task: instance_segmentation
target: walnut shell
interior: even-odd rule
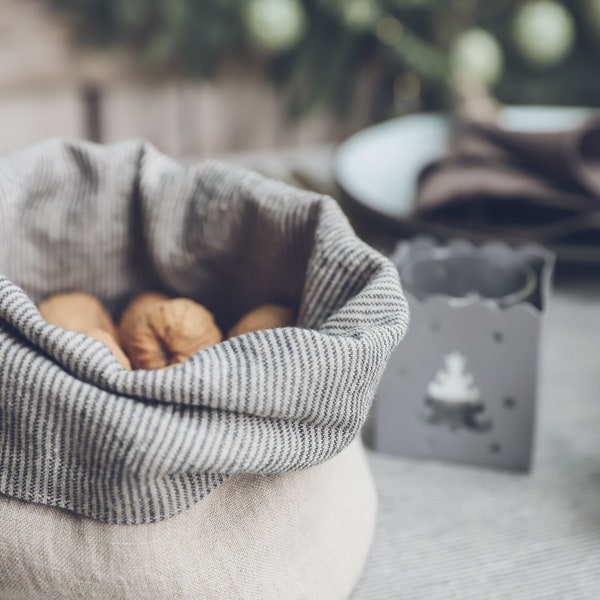
[[[122,346],[126,348],[125,341],[125,337],[129,336],[137,320],[161,302],[170,300],[168,296],[157,293],[144,293],[135,297],[126,307],[120,319],[118,327],[118,333],[120,340]]]
[[[101,342],[108,347],[115,356],[121,365],[127,370],[131,370],[131,363],[113,336],[103,329],[92,329],[86,334]]]
[[[92,329],[100,329],[105,331],[116,338],[117,332],[112,319],[100,301],[95,297],[85,293],[67,293],[52,296],[40,304],[38,308],[43,318],[48,322],[75,332],[86,333]]]
[[[227,338],[229,338],[255,331],[283,327],[294,326],[296,319],[296,313],[292,308],[282,305],[266,304],[258,307],[249,312],[238,321],[228,332]]]
[[[157,294],[145,294],[135,299],[127,308],[119,326],[119,334],[121,342],[131,361],[133,367],[137,369],[154,369],[166,367],[181,363],[197,352],[222,341],[222,334],[215,322],[213,314],[200,304],[185,298],[170,299]]]

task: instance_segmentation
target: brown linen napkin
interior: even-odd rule
[[[443,228],[472,231],[476,234],[549,243],[595,241],[600,245],[600,119],[576,129],[554,132],[517,132],[505,130],[494,124],[469,122],[460,125],[447,156],[427,166],[420,175],[416,212],[417,219],[436,223]]]

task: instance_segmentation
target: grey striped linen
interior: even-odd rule
[[[271,474],[310,467],[336,455],[354,439],[365,419],[385,363],[407,328],[408,312],[394,266],[358,239],[333,200],[209,160],[187,166],[167,158],[142,139],[102,146],[80,141],[50,140],[0,157],[0,493],[30,501],[61,507],[109,523],[146,523],[168,518],[198,501],[232,473]],[[203,350],[181,365],[168,370],[125,372],[107,348],[92,338],[47,324],[33,304],[53,293],[80,289],[99,296],[116,316],[133,294],[150,289],[193,298],[211,308],[223,330],[249,309],[263,302],[291,303],[299,308],[298,326],[247,334]]]

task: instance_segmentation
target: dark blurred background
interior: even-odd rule
[[[53,135],[80,136],[104,143],[133,136],[146,136],[164,151],[177,157],[335,142],[372,123],[416,111],[450,107],[456,84],[488,87],[501,103],[597,106],[600,100],[600,81],[596,73],[600,52],[600,0],[536,0],[528,2],[509,0],[0,0],[0,151]]]

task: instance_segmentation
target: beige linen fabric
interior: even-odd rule
[[[303,471],[268,476],[252,475],[234,475],[198,503],[172,518],[156,523],[130,526],[105,524],[61,509],[31,503],[0,495],[0,599],[7,600],[131,599],[136,600],[204,599],[217,600],[343,599],[349,595],[362,570],[373,534],[376,510],[375,489],[361,442],[357,440],[330,461]]]

